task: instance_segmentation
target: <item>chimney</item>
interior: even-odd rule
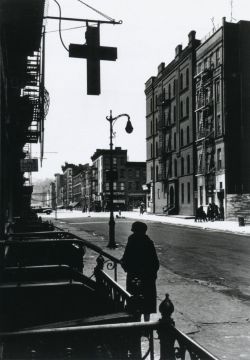
[[[196,31],[193,30],[189,32],[188,37],[188,44],[191,45],[193,44],[196,36]]]
[[[181,55],[182,49],[182,45],[180,44],[176,46],[178,47],[175,48],[175,58],[179,57],[180,53]]]
[[[158,69],[158,75],[163,71],[165,67],[165,63],[163,62],[159,64]]]

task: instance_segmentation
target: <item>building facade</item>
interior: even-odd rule
[[[195,31],[190,31],[188,38],[188,44],[183,50],[181,45],[178,45],[175,50],[175,59],[165,67],[165,63],[161,63],[158,67],[158,73],[156,77],[151,77],[146,83],[145,93],[146,95],[146,133],[147,155],[147,184],[149,191],[147,198],[147,211],[155,213],[177,214],[193,214],[196,206],[194,195],[196,188],[194,147],[194,82],[193,77],[195,69],[195,49],[199,45],[200,41],[195,38]]]
[[[129,209],[139,206],[141,202],[145,202],[145,194],[142,189],[142,185],[145,184],[146,176],[146,167],[145,162],[127,162],[127,150],[124,150],[117,146],[112,152],[113,170],[113,206],[115,211]],[[110,150],[102,149],[97,149],[92,158],[94,172],[95,170],[96,188],[95,199],[100,205],[101,209],[105,211],[110,209]]]
[[[55,176],[55,189],[56,207],[58,208],[62,208],[64,203],[63,198],[63,183],[64,179],[62,174],[57,173],[53,176]]]
[[[189,44],[184,50],[177,45],[175,59],[168,65],[161,64],[158,69],[158,75],[149,79],[146,84],[147,161],[148,211],[194,215],[197,208],[201,206],[207,212],[208,205],[213,203],[218,206],[222,215],[228,219],[234,219],[238,216],[247,216],[250,203],[250,144],[248,140],[250,132],[249,118],[250,110],[250,89],[249,85],[250,73],[249,63],[250,59],[250,44],[249,39],[250,21],[240,21],[236,23],[228,22],[223,18],[222,24],[210,34],[201,42],[195,39],[195,34],[193,30],[189,35]],[[171,87],[171,78],[174,83]]]
[[[248,139],[250,132],[249,118],[250,110],[249,98],[250,94],[249,82],[250,76],[249,62],[250,58],[249,32],[250,28],[250,22],[242,21],[235,23],[227,22],[224,17],[221,26],[197,48],[196,77],[196,124],[197,128],[196,137],[198,168],[197,166],[198,204],[206,208],[209,203],[214,203],[225,212],[228,219],[247,214],[250,203],[250,147]]]
[[[93,156],[91,157],[95,171],[96,189],[95,197],[95,201],[99,204],[101,209],[105,211],[110,209],[110,150],[102,149],[97,149]],[[113,181],[113,190],[114,194],[113,199],[114,209],[126,209],[126,170],[127,154],[127,150],[123,150],[119,147],[117,147],[112,151],[113,169],[114,174]]]
[[[45,114],[42,106],[44,95],[43,48],[42,43],[43,23],[45,0],[34,1],[28,0],[24,2],[16,1],[0,1],[0,8],[1,17],[0,26],[0,130],[0,235],[3,240],[9,227],[17,219],[29,216],[33,186],[26,181],[27,173],[34,170],[22,168],[21,164],[31,158],[26,150],[27,144],[36,143],[43,140],[44,118]]]
[[[143,190],[143,186],[146,182],[146,166],[145,162],[127,162],[126,165],[126,186],[125,186],[127,190],[126,200],[127,208],[128,210],[132,210],[140,207],[141,203],[146,204],[146,195],[144,191]]]

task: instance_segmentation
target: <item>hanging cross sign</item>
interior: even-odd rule
[[[104,60],[115,61],[117,58],[117,48],[111,47],[100,46],[100,41],[99,26],[96,27],[92,26],[88,26],[85,35],[86,41],[86,45],[72,44],[69,45],[69,56],[77,58],[87,58],[87,95],[99,95],[101,91],[100,90],[100,60]]]

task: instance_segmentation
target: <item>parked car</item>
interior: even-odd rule
[[[43,213],[48,214],[48,215],[52,213],[52,211],[53,211],[51,207],[34,207],[32,208],[35,213]]]

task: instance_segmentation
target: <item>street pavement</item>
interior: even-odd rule
[[[219,358],[228,360],[243,359],[250,359],[250,318],[249,305],[245,302],[227,294],[223,293],[223,287],[203,281],[199,281],[194,279],[189,279],[172,272],[165,267],[161,266],[158,275],[157,283],[158,305],[164,298],[166,293],[169,293],[175,307],[175,311],[173,317],[176,323],[176,327],[187,334],[213,354]],[[250,223],[240,227],[238,221],[195,222],[193,218],[182,216],[170,216],[154,215],[145,213],[141,215],[137,212],[122,212],[121,217],[143,221],[157,221],[162,223],[199,228],[203,231],[220,231],[227,232],[249,236],[250,242]],[[43,218],[54,222],[56,226],[60,227],[90,241],[99,246],[117,258],[121,258],[125,247],[110,249],[103,247],[103,240],[94,235],[82,230],[76,230],[73,224],[69,224],[62,219],[79,218],[83,217],[98,218],[109,217],[109,213],[85,213],[75,210],[71,211],[61,210],[55,215],[54,211],[51,215],[44,215]],[[95,262],[96,257],[92,254],[88,252],[85,264],[85,272],[91,272]],[[121,285],[125,287],[125,273],[119,267],[118,276],[118,280]],[[156,313],[151,320],[156,320],[160,318],[160,314]],[[120,216],[116,212],[115,215]]]

